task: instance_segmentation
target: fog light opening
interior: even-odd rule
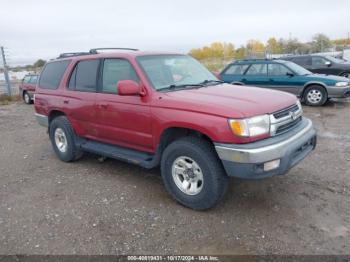
[[[264,171],[268,171],[278,168],[280,165],[280,159],[277,159],[272,161],[266,162],[264,164]]]

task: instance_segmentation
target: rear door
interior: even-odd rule
[[[269,82],[267,72],[267,64],[265,63],[254,63],[253,65],[252,63],[243,76],[242,81],[244,84],[252,86],[264,87],[268,87],[269,86]]]
[[[90,60],[82,60],[75,64],[74,69],[67,81],[63,99],[63,104],[62,106],[68,114],[69,119],[78,135],[83,137],[95,139],[97,135],[96,123],[97,121],[95,106],[95,101],[97,86],[98,72],[100,64],[100,59],[92,59]]]
[[[132,65],[128,60],[120,58],[113,58],[109,59],[104,59],[101,72],[99,91],[96,97],[96,112],[98,139],[108,143],[133,148],[139,150],[152,152],[153,142],[151,123],[150,107],[146,97],[142,97],[138,95],[132,96],[121,96],[117,94],[117,83],[122,80],[132,80],[140,84],[140,79]]]
[[[300,77],[300,76],[294,74],[289,68],[282,64],[276,63],[270,63],[268,65],[269,87],[272,89],[278,89],[278,90],[292,93],[298,95],[304,83]]]

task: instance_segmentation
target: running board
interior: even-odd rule
[[[103,156],[108,157],[119,160],[138,165],[149,169],[154,167],[159,164],[160,158],[157,153],[156,155],[143,152],[122,147],[95,141],[89,140],[83,138],[79,138],[77,142],[77,146],[81,148],[84,152],[85,151],[93,153]]]

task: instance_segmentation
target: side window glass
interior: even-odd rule
[[[246,75],[267,75],[267,64],[252,64],[246,73]]]
[[[70,62],[70,60],[64,60],[60,61],[50,62],[46,64],[40,76],[39,81],[39,86],[42,88],[53,89],[57,89],[60,83],[65,71],[68,66]]]
[[[284,76],[288,74],[286,73],[292,73],[288,68],[283,65],[277,64],[269,64],[268,67],[268,74],[272,76]]]
[[[107,93],[117,93],[117,83],[122,80],[132,80],[139,83],[139,79],[133,67],[127,60],[121,59],[105,59],[104,61],[102,77],[102,92]]]
[[[70,78],[68,88],[71,90],[83,91],[92,92],[96,92],[97,80],[98,71],[99,65],[100,60],[85,60],[80,62],[76,65],[74,70]]]
[[[326,62],[327,62],[327,60],[321,57],[312,57],[312,66],[317,67],[324,67]]]
[[[38,76],[32,76],[29,82],[32,84],[36,84],[37,82]]]
[[[23,83],[29,83],[30,79],[30,76],[26,76],[25,78],[24,76]]]
[[[231,65],[224,73],[224,74],[235,75],[243,75],[249,65],[245,64],[247,65]]]

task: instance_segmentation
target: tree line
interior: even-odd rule
[[[342,39],[332,40],[324,34],[317,34],[312,37],[312,41],[305,43],[301,42],[296,38],[282,39],[284,38],[277,39],[274,37],[269,38],[266,43],[260,41],[255,39],[248,40],[246,44],[239,47],[235,48],[234,44],[230,43],[215,42],[205,47],[191,49],[189,53],[194,58],[201,60],[209,58],[229,58],[242,59],[249,56],[264,57],[268,54],[304,54],[322,52],[328,51],[330,47],[335,47],[337,51],[341,51],[346,45],[350,45],[350,39]]]

